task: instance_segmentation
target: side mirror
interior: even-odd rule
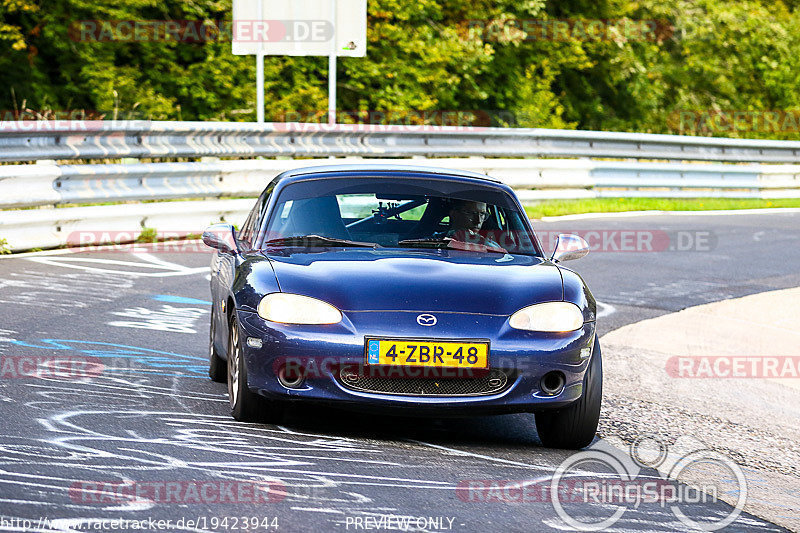
[[[204,244],[212,248],[214,248],[224,253],[229,253],[234,254],[238,253],[238,248],[236,244],[235,231],[233,225],[225,223],[218,223],[210,226],[204,231],[202,237]]]
[[[589,253],[589,245],[582,237],[572,234],[559,234],[551,259],[554,263],[572,260],[579,259],[585,256]]]

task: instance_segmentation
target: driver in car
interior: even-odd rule
[[[453,200],[448,214],[450,230],[443,236],[450,238],[454,241],[471,245],[484,246],[489,249],[506,252],[506,250],[489,237],[480,233],[481,228],[489,214],[487,203],[467,200]]]

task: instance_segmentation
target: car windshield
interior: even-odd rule
[[[261,248],[305,247],[310,248],[350,247],[446,249],[485,253],[539,255],[533,239],[513,198],[503,190],[489,185],[481,186],[466,182],[434,178],[419,179],[377,178],[333,178],[297,182],[284,188],[271,213]]]

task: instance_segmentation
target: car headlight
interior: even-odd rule
[[[509,320],[509,324],[512,328],[524,330],[547,332],[565,332],[577,330],[583,325],[583,314],[578,306],[569,302],[547,302],[526,307],[514,313]]]
[[[334,324],[340,322],[342,318],[342,312],[332,305],[317,299],[301,295],[285,293],[272,293],[263,297],[258,306],[258,314],[267,321],[289,324]]]

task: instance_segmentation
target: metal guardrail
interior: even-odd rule
[[[479,158],[441,159],[430,161],[412,160],[412,162],[486,173],[514,187],[523,200],[613,196],[656,196],[796,197],[800,197],[800,165],[751,165],[636,163],[578,160],[485,159]],[[170,163],[95,165],[0,165],[0,208],[13,208],[81,203],[257,196],[271,178],[283,171],[302,166],[322,164],[316,161],[266,160],[249,160],[194,163]],[[374,163],[396,163],[396,160],[366,160]],[[340,159],[336,162],[355,162],[364,160]]]
[[[763,162],[800,163],[800,142],[569,130],[422,126],[330,125],[305,123],[159,122],[142,121],[14,121],[0,123],[0,160],[5,162],[52,159],[168,158],[212,156],[227,157],[281,156],[308,157],[340,156],[399,157],[423,156],[428,157],[590,157],[745,162]]]
[[[316,164],[320,161],[292,161],[291,157],[355,156],[376,163],[397,163],[380,157],[413,157],[412,163],[483,172],[514,186],[523,201],[565,198],[640,196],[659,197],[699,197],[704,196],[762,198],[800,197],[800,164],[766,165],[628,162],[581,159],[530,159],[534,157],[579,157],[703,161],[800,163],[800,142],[750,140],[566,130],[391,126],[188,122],[0,122],[0,161],[41,161],[35,165],[0,165],[0,209],[86,203],[256,196],[273,176],[287,169]],[[249,200],[219,200],[199,202],[157,203],[1,212],[0,236],[13,251],[69,244],[76,231],[140,232],[145,227],[182,234],[198,233],[209,223],[222,217],[240,223],[253,201]],[[62,165],[40,160],[207,157],[211,156],[236,158],[285,156],[279,159],[137,164]],[[434,161],[419,161],[424,156],[435,157]]]
[[[53,248],[61,246],[74,246],[132,242],[147,228],[156,229],[160,238],[172,238],[201,233],[208,225],[223,220],[240,225],[253,205],[253,199],[236,199],[196,202],[146,203],[140,204],[64,208],[60,209],[40,209],[3,211],[0,220],[0,237],[7,242],[3,245],[12,251],[21,251],[36,248]]]
[[[414,159],[412,163],[476,171],[488,174],[512,186],[523,201],[563,198],[620,197],[734,197],[757,198],[800,197],[800,165],[734,165],[712,164],[637,163],[583,160],[528,159],[441,158],[434,161]],[[248,160],[193,163],[168,163],[97,165],[62,165],[48,164],[0,166],[0,209],[84,203],[256,196],[276,174],[292,168],[330,163],[327,161]],[[0,215],[0,239],[5,239],[9,248],[15,251],[80,243],[86,235],[93,244],[118,241],[120,236],[133,238],[146,227],[181,235],[201,232],[209,223],[223,218],[234,223],[241,223],[252,206],[252,200],[218,200],[116,205],[3,211]],[[372,163],[394,163],[398,160],[371,160]],[[337,159],[345,163],[365,160]]]

